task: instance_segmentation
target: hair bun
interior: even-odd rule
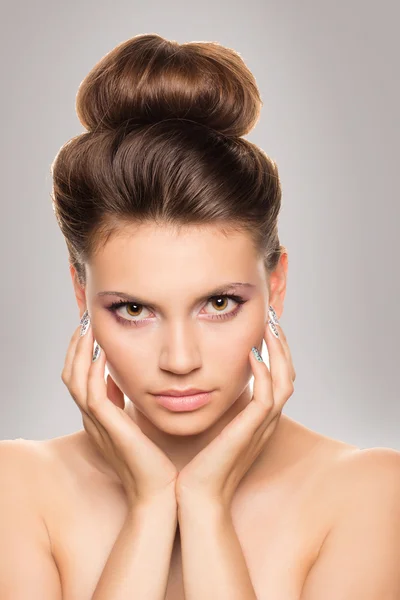
[[[98,62],[80,84],[76,99],[76,109],[79,120],[88,131],[117,128],[128,121],[134,124],[151,124],[167,119],[175,118],[191,120],[214,129],[228,136],[237,137],[247,134],[257,122],[262,104],[258,88],[254,77],[237,52],[214,42],[193,42],[180,44],[175,41],[169,41],[156,34],[142,34],[134,37],[118,45]]]

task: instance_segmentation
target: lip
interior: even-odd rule
[[[174,396],[170,395],[154,395],[155,398],[158,404],[174,412],[193,411],[203,406],[211,401],[212,392],[203,392],[198,394]]]
[[[188,388],[184,389],[173,389],[163,390],[154,395],[167,396],[175,396],[173,397],[189,396],[204,393],[209,393],[207,392],[209,391],[196,388]]]

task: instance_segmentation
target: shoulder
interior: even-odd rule
[[[359,502],[368,503],[379,502],[384,495],[388,501],[400,495],[400,452],[391,448],[378,447],[362,449],[356,448],[338,453],[323,471],[322,476],[319,480],[321,495],[329,508],[330,526],[334,526],[337,521],[345,514],[359,506]]]
[[[29,472],[32,467],[37,469],[40,453],[40,444],[42,443],[35,440],[27,440],[20,438],[16,439],[12,439],[0,440],[0,467],[2,471],[5,469],[10,468],[10,460],[11,462],[11,466],[27,470]]]
[[[35,487],[40,487],[43,460],[46,453],[45,447],[42,442],[34,440],[27,440],[20,438],[16,439],[0,440],[0,475],[2,480],[6,479],[9,477],[13,479],[15,483],[20,482],[24,485],[27,491],[33,491]]]
[[[377,510],[380,514],[379,505],[385,504],[393,517],[392,507],[400,509],[400,452],[390,448],[370,448],[344,447],[316,452],[320,457],[311,470],[315,473],[309,477],[313,483],[308,496],[312,515],[320,515],[321,533],[320,548],[332,531],[337,528],[339,523],[347,520],[353,514],[361,514],[362,510],[369,511]]]
[[[338,509],[346,509],[353,500],[359,500],[361,495],[368,501],[372,502],[374,498],[389,494],[400,494],[400,452],[391,448],[378,447],[374,448],[360,449],[341,455],[335,465],[332,475],[332,487],[336,485],[338,501]]]
[[[44,516],[42,497],[44,480],[43,476],[42,459],[44,448],[39,441],[31,440],[20,439],[0,440],[0,495],[4,503],[9,505],[9,509],[23,518],[36,523],[43,533],[43,538],[47,543],[49,539]]]
[[[17,439],[0,441],[0,554],[2,558],[0,562],[0,576],[2,596],[9,598],[42,598],[47,596],[58,599],[62,597],[58,568],[54,558],[52,544],[41,501],[42,495],[43,472],[41,459],[43,446],[39,441]]]
[[[11,483],[15,489],[24,494],[24,497],[41,513],[43,508],[45,493],[49,488],[49,475],[48,477],[49,465],[53,463],[51,451],[46,441],[20,439],[0,440],[0,480],[2,486]]]
[[[54,440],[35,440],[19,438],[14,439],[6,439],[0,440],[0,459],[11,457],[22,466],[26,465],[39,467],[41,462],[49,455],[50,449],[50,443]]]
[[[326,471],[323,482],[323,497],[327,514],[329,518],[325,523],[325,534],[319,551],[326,547],[336,536],[341,535],[345,532],[353,531],[356,540],[355,532],[360,530],[360,536],[365,535],[367,540],[369,531],[371,536],[375,535],[391,535],[396,531],[400,541],[400,452],[390,448],[379,447],[375,448],[358,449],[341,454]]]
[[[345,454],[338,459],[326,478],[331,505],[334,509],[334,518],[326,533],[315,560],[308,574],[302,592],[302,600],[313,600],[324,596],[326,600],[351,597],[374,598],[393,597],[394,590],[400,590],[398,559],[400,551],[400,452],[390,448],[367,448]],[[331,584],[326,587],[327,580]]]

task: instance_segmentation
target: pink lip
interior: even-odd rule
[[[211,399],[211,392],[206,392],[193,395],[185,396],[169,396],[155,395],[156,401],[162,406],[172,411],[176,412],[187,411],[191,411],[196,409],[208,403]]]

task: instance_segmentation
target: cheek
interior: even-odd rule
[[[251,367],[249,359],[249,353],[253,345],[258,345],[263,335],[263,324],[258,318],[257,322],[246,321],[246,327],[233,328],[222,335],[214,338],[211,344],[208,340],[203,349],[206,354],[204,359],[206,364],[213,370],[219,370],[224,373],[223,378],[236,377],[248,377],[251,373]]]
[[[260,339],[263,335],[265,321],[263,312],[259,311],[255,311],[251,314],[247,313],[246,319],[240,318],[240,322],[234,323],[231,327],[227,327],[222,333],[218,333],[213,340],[213,344],[219,347],[219,349],[224,348],[224,351],[231,353],[232,351],[246,354]]]
[[[222,336],[213,345],[208,347],[209,354],[206,360],[214,365],[218,365],[218,368],[223,369],[226,377],[230,376],[238,381],[238,377],[241,382],[246,381],[252,376],[252,370],[249,357],[252,346],[260,347],[263,341],[265,332],[265,325],[267,317],[267,312],[260,307],[260,310],[248,315],[245,325],[241,323],[240,327],[233,327]]]
[[[141,352],[134,352],[132,348],[124,350],[120,347],[114,349],[109,345],[106,357],[107,361],[107,367],[112,377],[119,387],[127,394],[128,387],[134,382],[139,386],[143,378],[143,374],[148,370],[148,363],[146,366],[146,359]]]

